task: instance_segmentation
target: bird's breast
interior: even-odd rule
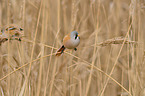
[[[63,42],[63,44],[66,48],[71,49],[75,48],[79,45],[80,41],[79,39],[74,40],[76,39],[64,39]]]

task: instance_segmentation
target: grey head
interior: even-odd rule
[[[70,35],[71,38],[75,40],[80,39],[79,35],[77,31],[72,31]]]

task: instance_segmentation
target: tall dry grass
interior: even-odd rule
[[[16,40],[9,40],[1,44],[0,49],[0,95],[3,96],[144,96],[145,94],[145,25],[145,0],[0,0],[0,28],[10,24],[15,24],[24,28],[24,33],[25,37],[23,37],[21,42]],[[54,57],[56,51],[62,44],[62,40],[65,35],[74,30],[78,31],[81,37],[81,41],[77,51],[67,50],[61,57]]]

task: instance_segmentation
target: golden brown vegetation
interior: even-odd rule
[[[7,41],[1,39],[2,44],[0,46],[0,95],[3,96],[145,96],[145,47],[145,0],[0,0],[0,28],[2,28],[6,25],[15,24],[24,28],[24,36],[21,41],[8,39]],[[55,57],[56,50],[61,46],[63,37],[73,30],[79,31],[81,41],[77,51],[67,50],[61,57]]]

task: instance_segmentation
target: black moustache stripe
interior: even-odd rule
[[[75,39],[77,39],[78,35],[76,33]]]

